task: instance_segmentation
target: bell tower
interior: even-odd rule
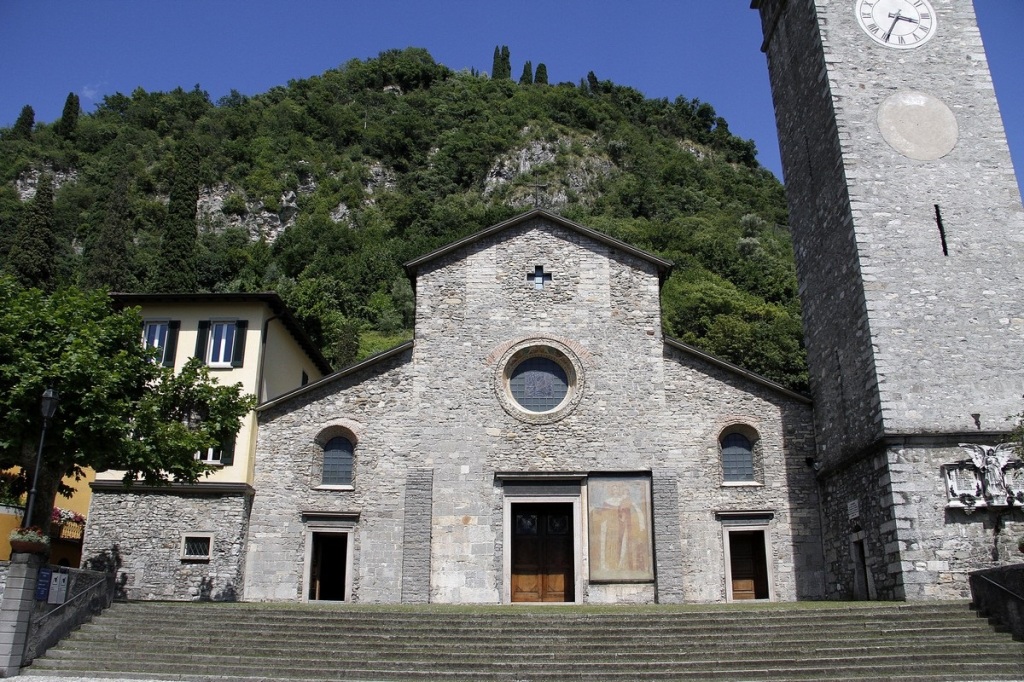
[[[999,528],[1024,522],[1019,507],[999,516],[972,516],[950,505],[941,467],[968,457],[958,443],[994,444],[1010,429],[1009,416],[1022,412],[1024,388],[1024,212],[971,0],[752,0],[760,14],[777,120],[799,280],[813,396],[830,596],[916,599],[966,596],[966,572],[1012,558],[1009,546],[999,546]]]

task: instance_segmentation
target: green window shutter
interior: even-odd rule
[[[242,367],[244,358],[246,334],[248,324],[248,320],[237,320],[236,325],[231,364],[232,367]]]
[[[172,320],[167,323],[167,334],[163,351],[163,359],[161,364],[166,367],[174,367],[178,335],[180,328],[180,321]]]
[[[233,464],[236,443],[234,438],[232,438],[224,443],[222,447],[220,462],[223,466],[229,466]]]
[[[206,360],[206,354],[211,324],[212,323],[208,320],[199,321],[197,338],[194,356],[201,359],[205,362]]]

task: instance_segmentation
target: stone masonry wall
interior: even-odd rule
[[[1024,353],[1024,301],[1018,289],[1024,270],[1024,214],[971,1],[933,0],[937,31],[927,44],[903,51],[874,43],[859,26],[851,3],[838,0],[764,0],[759,3],[768,44],[768,61],[776,107],[800,285],[825,496],[823,510],[829,596],[845,597],[867,588],[886,598],[963,597],[966,593],[965,571],[1005,559],[992,521],[962,520],[946,509],[938,466],[964,458],[955,447],[957,433],[1006,431],[1006,416],[1018,412],[1024,381],[1019,359]],[[926,101],[953,121],[953,148],[936,159],[890,143],[895,123],[880,123],[885,107],[900,106],[899,116],[918,116],[911,103]],[[916,122],[933,139],[950,131],[937,113]],[[852,518],[846,503],[860,499],[859,517]],[[865,561],[869,585],[857,576]],[[903,440],[912,445],[885,446]]]
[[[114,492],[94,490],[82,555],[83,567],[99,570],[115,569],[120,592],[130,599],[211,600],[234,600],[240,598],[243,581],[244,554],[251,500],[248,495],[192,494],[185,492]],[[212,558],[208,561],[182,560],[182,536],[190,533],[213,533]]]
[[[306,529],[301,513],[349,513],[359,516],[355,531],[351,536],[353,557],[352,600],[358,602],[396,602],[401,600],[406,484],[409,471],[425,466],[412,450],[420,438],[412,427],[416,421],[405,416],[410,412],[410,351],[361,372],[320,384],[284,406],[259,414],[260,427],[254,483],[256,490],[248,544],[246,600],[295,600],[301,598],[305,566]],[[352,489],[325,489],[321,487],[322,450],[316,439],[329,428],[343,428],[354,444],[354,473]]]
[[[1024,513],[1019,509],[978,509],[969,515],[960,509],[947,508],[940,466],[966,459],[965,450],[950,444],[916,442],[889,448],[887,453],[894,506],[896,532],[906,599],[970,599],[968,576],[969,571],[1021,562],[1017,543],[1024,533]]]
[[[817,487],[813,468],[805,461],[815,453],[811,407],[807,402],[783,396],[767,388],[758,387],[673,348],[666,356],[667,439],[672,446],[657,459],[656,466],[671,467],[678,475],[680,518],[683,540],[683,576],[686,601],[712,602],[725,600],[725,549],[722,523],[716,515],[734,513],[768,511],[774,515],[767,527],[771,545],[775,597],[781,600],[814,599],[823,596],[823,573]],[[740,424],[754,428],[759,438],[755,451],[759,479],[752,485],[724,484],[719,437],[726,428]]]
[[[812,393],[814,397],[818,454],[824,464],[868,447],[880,436],[880,404],[875,381],[874,359],[867,338],[870,333],[860,260],[858,255],[846,173],[842,160],[842,138],[848,134],[837,129],[833,98],[814,0],[761,0],[760,11],[768,45],[766,53],[775,108],[797,270]],[[852,17],[852,3],[846,3]]]
[[[1020,562],[1017,542],[1024,531],[1024,513],[1019,508],[996,510],[979,508],[968,514],[959,508],[947,508],[941,466],[965,459],[962,448],[942,444],[937,438],[933,443],[922,442],[879,449],[873,456],[824,478],[822,512],[825,523],[825,558],[830,577],[826,596],[844,600],[855,597],[855,554],[851,545],[858,540],[864,542],[864,560],[869,576],[869,597],[886,599],[969,599],[968,575],[970,571]]]
[[[261,413],[245,599],[300,599],[306,546],[301,512],[355,516],[352,587],[353,601],[388,602],[420,598],[419,580],[407,572],[429,570],[429,598],[431,602],[496,603],[506,598],[502,477],[656,471],[655,513],[675,516],[655,519],[655,553],[665,584],[589,586],[586,571],[575,593],[589,600],[721,601],[725,598],[723,536],[715,511],[771,511],[770,539],[776,599],[820,596],[821,560],[814,476],[804,461],[814,453],[808,402],[741,377],[684,351],[666,351],[660,328],[658,275],[652,263],[540,218],[512,227],[431,262],[418,273],[416,342],[413,349],[344,376],[331,378]],[[517,348],[548,344],[571,356],[577,377],[571,410],[537,419],[522,412],[506,394],[503,365]],[[718,439],[723,427],[744,422],[759,433],[760,485],[747,488],[722,485]],[[317,490],[318,433],[342,427],[356,442],[352,490]],[[412,530],[422,515],[420,494],[406,485],[431,473],[430,532]],[[538,265],[553,277],[539,289],[527,277]],[[572,521],[585,529],[585,518]]]
[[[876,44],[860,29],[850,3],[838,0],[817,0],[817,8],[831,95],[835,107],[871,335],[856,342],[873,351],[881,402],[882,425],[887,434],[958,432],[976,429],[975,413],[983,430],[1006,430],[1006,416],[1019,412],[1024,385],[1024,300],[1019,291],[1024,275],[1024,212],[971,0],[933,0],[937,30],[931,41],[915,49],[897,50]],[[936,138],[946,133],[938,118],[916,119],[918,102],[928,96],[955,121],[956,143],[948,153],[935,160],[912,158],[886,142],[880,122],[883,108],[904,97],[912,103],[897,111]],[[948,250],[944,254],[935,210],[940,211]]]
[[[903,434],[970,430],[976,413],[983,430],[1005,430],[1005,417],[1018,411],[1024,380],[1017,358],[1024,356],[1024,303],[1017,284],[1024,273],[1024,214],[971,1],[934,0],[937,28],[933,40],[915,49],[897,50],[876,44],[859,28],[851,3],[834,0],[795,0],[787,5],[771,39],[768,54],[785,167],[816,407],[819,412],[819,443],[828,461],[842,448],[855,453],[870,445],[872,427]],[[955,120],[956,146],[939,159],[912,158],[885,142],[879,122],[881,108],[894,97],[936,98]],[[941,214],[948,249],[943,252],[936,212]],[[852,428],[842,413],[854,413],[865,428]],[[761,10],[766,17],[778,3],[769,2]]]
[[[862,458],[840,470],[823,475],[821,490],[824,548],[824,558],[828,576],[825,595],[834,599],[904,599],[903,584],[899,569],[900,557],[893,507],[893,495],[886,454],[883,450],[872,457]],[[862,542],[862,564],[867,574],[863,581],[865,593],[857,593],[857,567],[851,544],[856,541]]]
[[[423,407],[425,446],[435,468],[432,600],[494,602],[503,599],[502,556],[496,551],[503,537],[502,492],[493,482],[496,472],[552,472],[649,471],[652,453],[659,450],[660,422],[664,404],[658,281],[652,264],[539,218],[508,229],[434,261],[418,273],[415,398]],[[523,345],[555,344],[578,362],[578,405],[561,418],[547,423],[533,423],[506,397],[502,374],[510,349]],[[538,289],[529,277],[538,265],[552,278]],[[587,594],[587,585],[576,585],[577,594]]]

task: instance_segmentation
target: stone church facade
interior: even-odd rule
[[[669,263],[549,213],[537,210],[410,263],[417,296],[416,341],[261,406],[254,498],[246,560],[244,598],[258,600],[316,599],[318,588],[347,599],[371,602],[499,603],[525,600],[591,603],[717,601],[744,596],[789,600],[822,596],[822,571],[818,522],[811,409],[808,399],[662,336],[658,292]],[[324,484],[324,447],[339,434],[352,444],[353,473],[349,485]],[[739,433],[751,447],[749,468],[737,475],[723,466],[723,441]],[[527,402],[532,390],[544,393],[547,370],[564,378],[564,392],[539,407]],[[517,369],[534,363],[538,387],[516,389]]]

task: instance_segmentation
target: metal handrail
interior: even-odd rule
[[[43,614],[33,621],[33,625],[37,627],[44,621],[84,596],[89,595],[97,586],[105,584],[109,580],[109,576],[104,576],[55,608]]]
[[[992,585],[993,585],[1015,598],[1019,602],[1024,603],[1024,596],[1023,596],[1001,584],[982,574],[976,573],[971,576],[984,580]]]

